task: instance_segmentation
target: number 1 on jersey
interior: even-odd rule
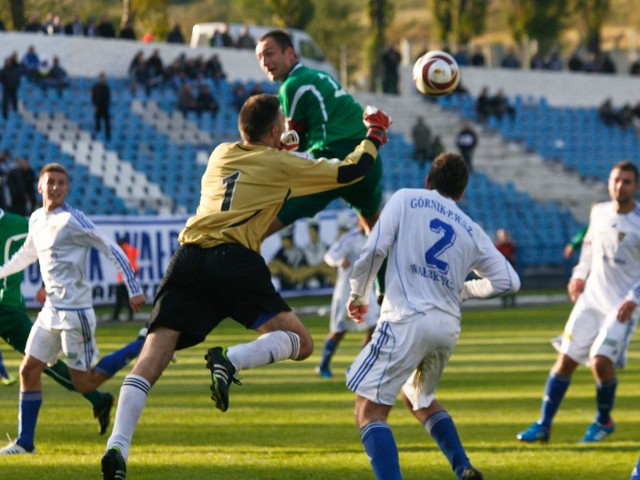
[[[230,210],[235,188],[237,184],[237,180],[240,175],[240,171],[236,171],[231,174],[223,178],[223,185],[225,186],[225,190],[222,204],[221,211],[228,211]]]

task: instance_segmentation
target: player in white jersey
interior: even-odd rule
[[[355,416],[363,444],[377,479],[401,480],[397,447],[387,417],[401,390],[404,402],[415,417],[427,429],[447,458],[459,480],[482,479],[482,474],[471,465],[459,438],[452,418],[435,399],[435,390],[460,333],[461,302],[469,298],[481,298],[516,292],[521,284],[518,276],[506,259],[495,247],[489,236],[456,205],[467,185],[469,175],[468,166],[459,154],[442,153],[434,161],[426,181],[426,189],[401,189],[391,197],[366,243],[351,275],[351,293],[348,308],[351,317],[359,321],[368,312],[369,295],[376,273],[387,255],[386,292],[377,326],[370,343],[357,357],[347,374],[347,387],[356,393]],[[480,279],[465,281],[472,270]]]
[[[362,348],[369,342],[378,319],[379,307],[376,302],[375,293],[371,292],[369,312],[365,315],[363,324],[356,324],[349,318],[346,306],[350,293],[349,278],[353,270],[353,266],[359,255],[365,240],[363,220],[358,216],[358,226],[347,231],[336,240],[325,253],[324,261],[330,266],[339,268],[332,298],[330,317],[330,332],[324,344],[321,360],[315,371],[323,378],[332,378],[330,363],[332,358],[346,332],[364,329],[365,333],[362,342]],[[354,217],[339,219],[339,223],[342,222],[345,227],[348,220],[349,227],[354,223],[350,220]]]
[[[75,389],[82,393],[92,391],[113,375],[140,352],[144,338],[140,338],[119,350],[101,359],[94,368],[93,364],[98,356],[95,339],[96,318],[92,306],[91,288],[84,276],[86,260],[92,246],[97,249],[113,262],[126,279],[132,308],[137,311],[144,302],[144,296],[124,253],[117,244],[100,233],[86,216],[64,202],[70,189],[67,171],[59,164],[52,163],[44,166],[40,174],[38,186],[44,205],[30,216],[28,235],[23,245],[0,270],[0,279],[18,272],[38,260],[47,297],[28,338],[20,371],[19,432],[17,440],[0,450],[0,455],[35,453],[34,439],[38,413],[42,403],[41,376],[47,364],[55,362],[61,351],[65,358]]]
[[[610,172],[608,187],[611,200],[593,206],[578,265],[574,269],[568,285],[569,296],[575,304],[565,327],[560,352],[547,380],[539,420],[516,436],[523,442],[548,442],[553,419],[569,386],[573,373],[579,364],[589,362],[596,383],[597,413],[594,421],[588,428],[580,442],[600,442],[616,429],[610,414],[613,407],[617,382],[616,369],[624,366],[628,344],[636,326],[638,314],[636,307],[640,301],[640,208],[635,199],[639,184],[637,167],[629,161],[616,163]]]

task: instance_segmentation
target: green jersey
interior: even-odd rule
[[[0,209],[0,265],[4,265],[11,257],[22,245],[28,233],[28,220],[24,217],[10,213]],[[11,307],[24,308],[24,300],[21,290],[21,284],[23,276],[22,271],[2,279],[0,279],[0,305],[7,307]]]
[[[353,98],[335,79],[325,72],[311,69],[298,63],[293,68],[280,87],[278,96],[290,128],[296,130],[300,136],[300,151],[306,151],[314,157],[343,158],[366,136],[366,128],[363,123],[363,109]]]

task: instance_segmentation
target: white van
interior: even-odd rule
[[[282,28],[291,35],[295,50],[303,64],[315,69],[322,70],[330,74],[335,78],[338,78],[337,71],[326,59],[323,53],[314,40],[305,31],[288,28]],[[222,30],[225,25],[225,22],[214,22],[210,23],[200,23],[193,26],[190,44],[191,48],[195,48],[209,46],[209,42],[216,30]],[[280,29],[276,27],[260,26],[248,25],[249,32],[256,42],[261,36],[270,31]],[[238,23],[228,23],[228,33],[235,42],[239,36],[245,25]]]

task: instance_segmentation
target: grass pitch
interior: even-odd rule
[[[128,465],[129,480],[198,480],[227,479],[250,480],[361,480],[374,478],[353,422],[353,396],[344,386],[344,372],[359,351],[360,333],[347,335],[333,360],[334,379],[322,380],[313,374],[327,330],[328,318],[311,315],[302,317],[316,339],[316,352],[305,362],[287,362],[242,372],[243,386],[232,386],[229,412],[220,413],[209,398],[209,375],[203,357],[208,347],[250,341],[256,335],[231,322],[225,322],[201,345],[178,353],[178,363],[171,364],[152,391],[136,432]],[[471,460],[489,480],[540,480],[627,479],[640,451],[640,375],[638,341],[631,348],[628,368],[620,372],[616,409],[617,431],[608,439],[597,445],[581,445],[577,443],[595,414],[595,391],[590,372],[585,367],[578,370],[556,420],[549,445],[522,445],[515,440],[516,433],[538,418],[540,401],[548,371],[556,356],[548,340],[561,332],[571,305],[548,306],[464,311],[462,336],[438,391],[438,398],[452,415]],[[0,458],[0,478],[7,480],[99,479],[106,437],[99,437],[90,404],[75,394],[67,392],[47,378],[43,381],[44,399],[36,437],[37,455]],[[445,458],[425,431],[399,402],[389,417],[398,444],[404,479],[451,480],[455,478]],[[110,352],[134,337],[140,324],[100,324],[97,341],[103,353]],[[0,431],[15,437],[17,428],[17,386],[0,388]],[[7,367],[16,375],[20,358],[6,345],[2,347]],[[103,386],[116,395],[128,368]]]

